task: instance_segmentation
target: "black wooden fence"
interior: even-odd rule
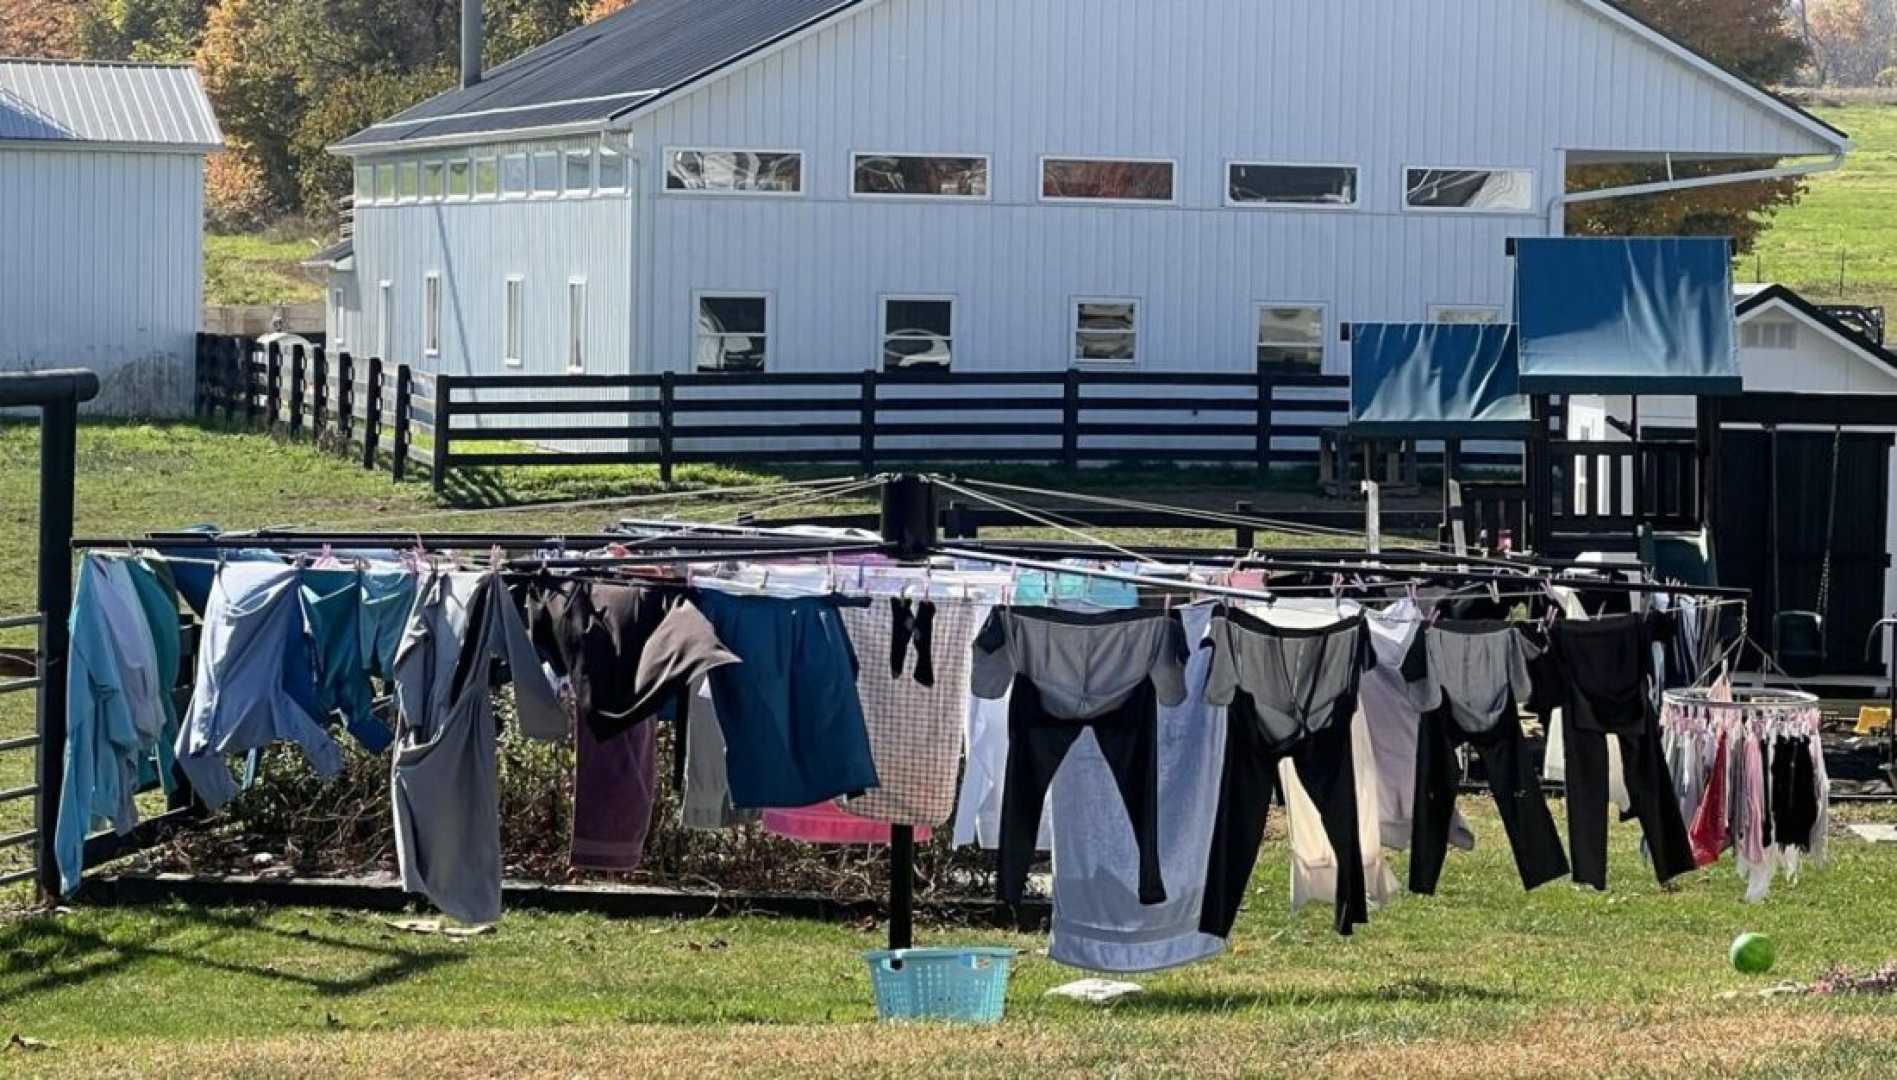
[[[432,380],[413,372],[408,365],[387,365],[379,358],[357,358],[345,350],[332,356],[322,347],[289,346],[233,336],[199,334],[196,352],[196,413],[199,418],[249,430],[261,430],[329,445],[370,470],[386,466],[397,481],[406,478],[411,463],[429,464],[425,449],[417,446],[417,434],[425,434],[432,411]]]
[[[426,375],[402,364],[223,336],[199,336],[197,398],[200,417],[347,446],[368,469],[385,460],[398,480],[417,462],[427,466],[438,490],[456,469],[507,466],[650,465],[669,484],[679,464],[849,465],[867,474],[897,466],[933,463],[1034,463],[1077,468],[1089,463],[1219,464],[1259,469],[1316,463],[1318,438],[1347,422],[1347,378],[1299,372],[1181,373],[1082,371],[971,373],[906,372],[601,375]],[[1466,464],[1514,465],[1519,455],[1464,453]]]

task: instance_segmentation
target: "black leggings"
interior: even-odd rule
[[[1409,890],[1414,893],[1433,896],[1444,866],[1459,784],[1456,750],[1463,742],[1472,745],[1484,760],[1489,783],[1525,889],[1531,890],[1569,873],[1569,864],[1533,763],[1525,751],[1521,728],[1512,703],[1494,730],[1480,737],[1469,736],[1455,720],[1448,705],[1423,715],[1418,741],[1416,799],[1412,828]]]
[[[1633,817],[1640,821],[1658,880],[1663,883],[1697,868],[1680,806],[1664,756],[1657,727],[1648,721],[1644,730],[1616,731],[1613,736],[1620,741],[1624,775]],[[1569,829],[1574,881],[1605,891],[1607,887],[1609,788],[1608,733],[1568,724],[1564,732]]]
[[[1241,690],[1228,712],[1229,725],[1217,815],[1208,864],[1200,931],[1221,938],[1230,937],[1257,861],[1271,803],[1278,788],[1278,763],[1288,756],[1317,810],[1337,861],[1339,876],[1335,902],[1335,929],[1346,936],[1369,919],[1360,835],[1350,723],[1334,723],[1286,748],[1273,746],[1261,731],[1249,696]],[[1354,710],[1343,710],[1346,720]]]
[[[1127,809],[1139,857],[1139,896],[1141,904],[1154,905],[1166,902],[1157,843],[1158,764],[1156,691],[1150,679],[1144,681],[1118,709],[1086,721],[1068,720],[1048,714],[1031,680],[1018,676],[1013,683],[1009,713],[1009,746],[1004,783],[999,850],[998,896],[1005,903],[1020,904],[1033,857],[1047,789],[1080,733],[1091,728]]]

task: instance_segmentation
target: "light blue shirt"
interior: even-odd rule
[[[105,567],[98,557],[86,557],[81,564],[69,621],[71,638],[67,675],[68,704],[64,772],[53,845],[64,894],[77,889],[84,867],[84,844],[96,820],[106,820],[121,833],[129,831],[139,820],[134,802],[138,780],[139,735],[124,682],[118,643],[121,628],[113,627],[103,598]]]
[[[223,758],[287,741],[299,745],[317,777],[330,780],[342,770],[343,752],[309,709],[285,687],[290,680],[313,687],[313,667],[300,596],[300,573],[295,567],[257,562],[232,562],[219,568],[207,600],[190,712],[184,718],[176,746],[178,763],[206,806],[218,810],[240,790]]]

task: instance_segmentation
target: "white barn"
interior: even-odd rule
[[[334,148],[357,165],[354,240],[329,256],[331,345],[454,374],[727,370],[838,371],[945,363],[966,372],[1082,367],[1241,372],[1266,359],[1348,371],[1341,322],[1506,318],[1512,299],[1505,239],[1561,230],[1569,167],[1588,162],[1749,158],[1780,162],[1770,176],[1835,167],[1852,145],[1845,134],[1710,63],[1601,0],[643,0],[344,140]]]
[[[102,393],[87,409],[117,415],[187,415],[192,407],[194,343],[201,317],[204,158],[222,147],[222,136],[196,73],[187,66],[0,59],[0,283],[0,372],[83,366],[99,373]]]

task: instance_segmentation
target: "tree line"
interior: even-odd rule
[[[456,84],[461,0],[0,0],[0,55],[193,62],[200,70],[230,145],[213,159],[207,175],[207,213],[215,230],[244,230],[292,213],[330,221],[350,187],[349,165],[324,149],[337,140]],[[1773,85],[1807,82],[1875,82],[1889,67],[1897,0],[1615,0],[1630,12],[1756,82]],[[1798,180],[1702,189],[1670,196],[1580,204],[1571,211],[1570,230],[1605,234],[1674,233],[1735,235],[1747,249],[1775,211],[1795,202],[1804,189]],[[490,67],[569,30],[623,8],[634,0],[486,0],[485,63]],[[1658,179],[1660,171],[1640,166],[1577,168],[1569,186],[1599,188]],[[1677,172],[1716,172],[1759,165],[1753,162],[1701,162],[1675,167]]]

